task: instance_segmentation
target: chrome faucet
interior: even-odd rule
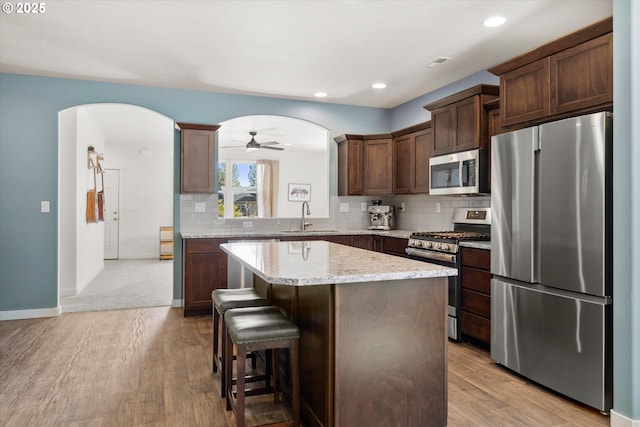
[[[302,204],[301,228],[301,231],[305,231],[307,226],[311,226],[312,224],[305,222],[305,205],[306,207],[306,215],[310,215],[310,211],[309,204],[306,200]]]

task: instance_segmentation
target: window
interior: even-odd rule
[[[257,217],[256,189],[256,167],[255,162],[245,161],[229,161],[218,163],[218,213],[219,217]],[[232,200],[234,203],[224,203]],[[227,171],[231,171],[230,175]]]
[[[218,163],[218,216],[227,218],[238,217],[257,217],[258,213],[256,195],[256,163],[249,161],[237,161],[229,160],[227,161]],[[234,201],[230,204],[228,201]]]

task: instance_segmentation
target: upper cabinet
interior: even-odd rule
[[[181,193],[201,193],[214,194],[215,169],[216,132],[220,125],[209,125],[186,123],[177,123],[181,131]]]
[[[476,148],[487,148],[488,144],[487,119],[487,113],[483,106],[486,103],[497,98],[499,94],[499,87],[491,85],[479,85],[458,93],[457,93],[424,106],[427,110],[431,111],[431,118],[432,140],[431,155],[433,156],[468,150]]]
[[[433,142],[433,134],[431,128],[431,122],[427,122],[391,133],[393,137],[394,182],[394,194],[428,193],[429,189],[429,173],[428,164],[431,153]]]
[[[384,135],[364,135],[364,193],[367,195],[389,195],[393,194],[393,152],[392,139],[391,135],[386,134]]]
[[[355,195],[389,195],[393,193],[393,151],[391,134],[375,135],[358,135],[346,134],[334,138],[338,145],[338,196]]]
[[[359,195],[364,195],[364,177],[363,173],[364,165],[364,143],[362,135],[354,135],[346,134],[334,138],[338,145],[338,196]]]
[[[531,51],[490,69],[490,72],[500,77],[500,106],[502,126],[527,125],[589,112],[610,109],[613,104],[613,66],[612,19],[609,18]]]

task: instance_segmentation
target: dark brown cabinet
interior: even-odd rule
[[[227,240],[219,239],[185,239],[184,277],[184,316],[212,314],[212,303],[211,294],[214,289],[227,288],[227,255],[218,247]]]
[[[355,247],[364,249],[369,250],[373,250],[373,237],[375,236],[367,235],[353,235],[352,238],[352,246]]]
[[[393,151],[391,135],[386,134],[374,135],[358,135],[346,134],[334,138],[338,145],[338,196],[353,195],[391,195],[393,191]]]
[[[390,135],[364,135],[364,194],[369,195],[389,195],[393,194],[393,152],[392,139]]]
[[[406,256],[405,250],[407,246],[407,239],[392,237],[383,236],[382,251],[387,254],[399,256]]]
[[[181,193],[201,193],[214,194],[216,136],[216,132],[220,125],[207,125],[187,123],[177,123],[181,131]]]
[[[503,127],[532,125],[573,115],[610,109],[613,101],[613,70],[612,19],[609,18],[554,41],[488,70],[500,78],[501,118]]]
[[[491,85],[478,85],[424,106],[427,110],[431,111],[432,139],[431,156],[439,155],[479,148],[487,148],[488,143],[487,132],[487,113],[482,105],[498,97],[500,87]]]
[[[431,122],[428,122],[402,130],[393,133],[394,163],[395,178],[394,183],[394,194],[429,193],[429,173],[428,164],[433,142],[431,126]]]
[[[360,195],[364,194],[364,141],[362,135],[345,135],[334,138],[338,145],[338,196],[356,195]]]
[[[461,247],[461,269],[460,273],[461,283],[461,331],[464,339],[470,339],[484,347],[489,348],[491,340],[491,297],[490,250]]]

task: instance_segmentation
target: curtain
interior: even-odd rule
[[[256,171],[257,193],[256,195],[258,208],[258,217],[277,217],[277,211],[278,184],[279,168],[279,164],[278,160],[256,160]]]

